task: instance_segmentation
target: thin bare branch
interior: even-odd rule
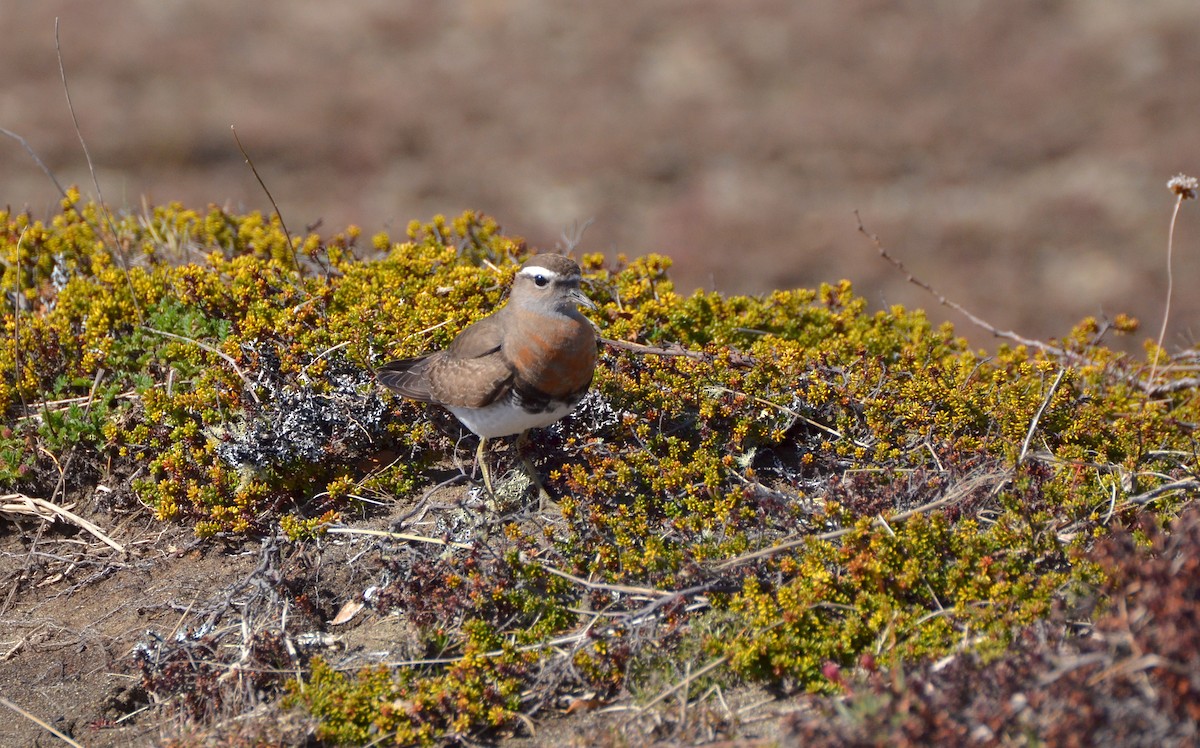
[[[53,173],[23,137],[12,131],[4,128],[0,128],[0,133],[9,137],[17,141],[28,153],[39,167],[50,180],[58,191],[61,197],[66,198],[68,194]]]
[[[707,361],[712,358],[702,352],[689,350],[678,344],[671,344],[667,348],[649,346],[632,342],[601,338],[601,342],[610,347],[625,350],[643,355],[654,355],[666,357],[684,357],[701,361]]]
[[[295,266],[298,272],[302,272],[303,269],[300,264],[295,249],[292,238],[276,202],[253,163],[248,153],[240,141],[235,127],[231,125],[231,130],[238,148],[252,172],[268,198],[283,230]]]
[[[538,563],[539,567],[550,573],[589,589],[607,591],[616,593],[637,595],[660,598],[665,597],[672,597],[680,593],[673,591],[668,591],[651,588],[593,582],[570,574],[543,563]]]
[[[600,338],[600,342],[609,347],[628,351],[641,355],[653,355],[667,357],[684,357],[694,360],[706,362],[712,361],[713,357],[703,352],[690,350],[677,343],[672,343],[665,347],[656,347],[628,341],[623,341],[606,338]],[[753,366],[757,363],[756,358],[731,349],[731,362],[738,366]]]
[[[888,521],[879,516],[875,521],[879,524],[900,522],[920,514],[925,514],[965,498],[979,488],[991,484],[993,493],[997,491],[1011,478],[1011,471],[989,471],[965,480],[949,489],[942,497],[923,505],[894,515]],[[803,535],[776,545],[729,559],[713,567],[715,571],[722,571],[793,549],[812,541],[824,541],[836,539],[852,532],[852,527],[814,535]]]
[[[1164,484],[1155,488],[1134,496],[1129,497],[1125,500],[1132,505],[1143,505],[1168,493],[1175,491],[1181,491],[1200,492],[1200,481],[1192,479],[1186,479]]]
[[[1001,330],[971,312],[961,305],[947,298],[932,286],[914,275],[901,261],[888,253],[878,236],[866,230],[858,211],[854,211],[858,225],[858,231],[868,238],[874,245],[881,257],[907,278],[908,281],[929,293],[941,304],[961,314],[974,324],[997,337],[1011,340],[1021,345],[1037,349],[1054,356],[1076,360],[1086,360],[1082,356],[1037,340],[1026,338],[1012,331]]]

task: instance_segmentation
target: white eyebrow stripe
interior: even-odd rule
[[[540,266],[526,266],[519,271],[518,275],[533,277],[538,275],[542,275],[552,280],[562,277],[559,273]]]

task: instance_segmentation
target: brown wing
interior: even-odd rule
[[[508,392],[513,378],[512,368],[501,352],[499,342],[501,337],[496,327],[499,321],[494,314],[468,327],[460,333],[446,350],[420,357],[391,362],[378,369],[377,376],[384,385],[408,398],[445,405],[476,408],[486,406]]]
[[[481,408],[491,404],[507,393],[512,385],[514,373],[510,365],[497,348],[495,352],[475,358],[464,359],[453,356],[441,357],[430,365],[429,376],[430,390],[437,402],[445,405],[474,408]]]
[[[428,370],[431,360],[444,354],[437,353],[411,358],[391,361],[377,369],[376,374],[378,381],[385,386],[404,397],[425,402],[434,402],[436,398],[431,394]]]
[[[513,370],[501,350],[503,315],[500,311],[465,328],[454,340],[439,360],[431,363],[429,371],[430,390],[438,402],[446,405],[479,408],[490,404],[508,392],[513,378]]]
[[[484,357],[495,353],[500,350],[501,341],[503,337],[501,329],[503,315],[499,312],[482,319],[464,329],[451,343],[446,352],[450,357],[464,360]]]

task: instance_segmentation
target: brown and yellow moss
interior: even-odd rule
[[[481,728],[494,729],[506,727],[515,721],[520,705],[520,691],[534,657],[517,651],[483,624],[472,622],[464,626],[466,638],[463,654],[445,667],[407,669],[394,672],[385,667],[367,668],[350,678],[329,667],[320,657],[313,660],[309,676],[292,684],[286,703],[300,704],[323,720],[318,735],[336,744],[363,744],[375,740],[397,745],[427,744],[453,737],[467,735]]]

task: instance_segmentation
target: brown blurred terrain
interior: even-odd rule
[[[564,228],[594,218],[582,249],[632,255],[658,251],[674,256],[678,287],[752,293],[850,278],[875,307],[893,303],[924,307],[986,347],[990,338],[904,281],[856,230],[855,212],[916,274],[1001,328],[1043,338],[1064,334],[1084,315],[1130,312],[1143,321],[1139,335],[1118,344],[1135,348],[1158,332],[1165,290],[1166,236],[1172,201],[1164,182],[1177,172],[1200,172],[1200,143],[1193,118],[1200,109],[1200,5],[1192,0],[1039,0],[924,2],[857,0],[629,3],[621,0],[557,3],[524,0],[281,2],[64,1],[1,4],[0,126],[23,135],[60,179],[94,192],[63,93],[55,51],[55,16],[74,103],[107,203],[140,211],[143,200],[269,210],[229,131],[234,125],[294,231],[322,220],[320,231],[331,234],[349,223],[399,236],[410,219],[479,208],[538,247],[553,247]],[[1188,345],[1200,329],[1200,300],[1191,290],[1200,274],[1200,217],[1187,205],[1177,233],[1170,347]],[[54,210],[56,191],[15,140],[0,138],[0,203],[44,217]]]

